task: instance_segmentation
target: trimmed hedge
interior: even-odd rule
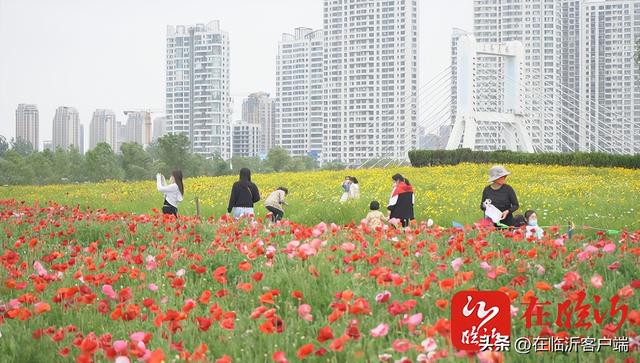
[[[412,166],[417,167],[440,165],[454,165],[462,162],[479,163],[501,163],[556,165],[575,166],[614,167],[619,167],[633,169],[640,169],[640,154],[632,155],[621,155],[596,152],[590,153],[584,152],[562,153],[527,153],[502,150],[498,151],[474,151],[462,148],[454,150],[414,150],[409,152],[409,156]]]

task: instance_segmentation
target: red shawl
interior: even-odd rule
[[[398,182],[392,193],[392,197],[400,194],[413,192],[413,189],[411,185],[405,183],[405,182],[399,181],[401,182]]]

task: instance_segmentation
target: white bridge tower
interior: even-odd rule
[[[507,149],[515,151],[534,152],[530,136],[524,125],[524,118],[522,113],[521,70],[523,68],[524,50],[521,42],[508,42],[503,44],[477,43],[473,35],[469,34],[461,36],[458,42],[457,65],[457,106],[454,124],[447,145],[446,149],[455,149],[462,147],[476,150],[476,139],[478,131],[478,123],[487,122],[498,122],[502,124],[504,130],[503,137]],[[476,103],[476,67],[478,55],[498,56],[504,59],[503,112],[481,112],[477,110]]]

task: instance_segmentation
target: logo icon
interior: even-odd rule
[[[498,291],[460,291],[453,296],[451,306],[451,339],[455,348],[468,351],[509,351],[511,322],[510,315],[510,302],[508,297],[505,293]]]

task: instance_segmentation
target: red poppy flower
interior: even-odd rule
[[[332,330],[329,326],[325,326],[321,328],[320,329],[317,338],[318,342],[322,343],[328,340],[334,339],[334,336]]]
[[[224,266],[220,266],[214,270],[213,275],[214,279],[217,281],[222,284],[226,284],[227,282],[226,274],[228,269]]]
[[[442,290],[446,292],[450,291],[454,286],[454,280],[450,278],[447,278],[439,281],[439,285]]]
[[[306,357],[307,356],[312,353],[314,349],[314,346],[311,342],[300,347],[297,352],[296,355],[298,358],[299,359],[305,359]]]
[[[278,352],[274,352],[272,356],[272,360],[276,363],[288,363],[284,352],[282,351],[276,351]]]
[[[330,343],[329,348],[333,351],[341,352],[344,348],[344,344],[349,340],[349,336],[345,335],[342,336],[335,339]]]

